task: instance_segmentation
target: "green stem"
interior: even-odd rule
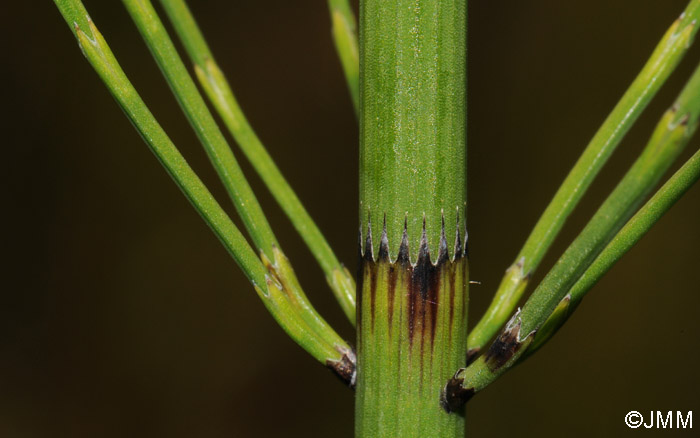
[[[513,263],[506,273],[488,309],[469,335],[468,344],[472,355],[477,353],[503,325],[516,306],[526,288],[531,273],[537,268],[568,217],[614,150],[684,56],[693,40],[698,28],[696,23],[700,15],[700,0],[692,0],[683,13],[670,27],[655,49],[648,61],[593,138],[556,193],[539,220]]]
[[[269,258],[273,258],[272,249],[278,242],[256,198],[244,176],[223,134],[220,130],[178,54],[163,25],[149,0],[122,0],[158,64],[186,116],[205,149],[212,163],[225,186],[245,226],[258,248]]]
[[[464,226],[466,211],[466,1],[440,2],[432,0],[402,0],[392,1],[364,0],[360,9],[364,26],[361,30],[362,106],[360,124],[360,219],[363,230],[367,229],[371,218],[375,224],[380,224],[385,216],[391,257],[395,259],[406,225],[411,259],[416,260],[424,223],[429,246],[434,250],[438,247],[444,218],[445,233],[450,240],[456,236],[460,221]],[[372,236],[373,248],[364,250],[378,251],[381,227],[375,225]]]
[[[700,110],[700,65],[693,74],[673,106],[662,117],[643,152],[628,171],[622,180],[604,202],[587,225],[565,252],[525,304],[522,310],[515,313],[502,333],[496,339],[488,351],[467,368],[459,370],[449,387],[459,384],[467,396],[482,389],[508,369],[528,350],[535,336],[549,318],[554,314],[557,321],[561,320],[572,298],[569,293],[575,284],[632,215],[639,204],[657,183],[686,145],[697,127]],[[607,256],[603,263],[613,262]]]
[[[124,73],[103,37],[93,23],[80,0],[55,0],[56,5],[78,40],[81,50],[132,123],[177,185],[219,239],[250,281],[266,307],[284,330],[303,348],[318,360],[327,365],[350,383],[354,378],[354,355],[348,345],[329,327],[312,322],[296,299],[300,292],[296,290],[295,279],[290,275],[291,269],[280,251],[273,244],[271,251],[273,262],[265,265],[224,211],[194,172],[158,123]],[[262,259],[267,262],[267,257],[262,253]]]
[[[359,70],[359,49],[356,20],[350,4],[348,0],[328,0],[333,28],[333,36],[336,48],[346,79],[356,114],[359,116],[360,101]]]
[[[219,68],[194,18],[183,0],[160,0],[162,5],[175,29],[195,67],[197,78],[230,132],[309,248],[326,275],[326,278],[343,310],[354,325],[355,319],[355,284],[352,276],[338,260],[327,241],[281,173],[248,122],[223,74]]]
[[[461,413],[450,415],[440,393],[443,382],[451,375],[450,364],[465,363],[468,296],[468,263],[463,248],[466,243],[466,139],[466,0],[443,2],[432,0],[361,0],[360,7],[361,110],[360,115],[360,198],[361,230],[366,230],[358,298],[358,376],[356,402],[356,436],[365,438],[388,437],[464,436],[464,417]]]

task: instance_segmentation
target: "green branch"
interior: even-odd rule
[[[244,221],[248,226],[246,219],[254,221],[253,225],[262,230],[273,239],[272,231],[228,145],[186,69],[156,12],[149,0],[123,0],[124,3],[154,56],[192,125],[198,133],[223,178],[230,177],[229,184],[234,191],[241,215],[245,214]],[[270,246],[269,254],[263,247],[264,261],[270,272],[275,272],[280,279],[284,276],[279,270],[281,265],[288,266],[284,274],[288,281],[284,288],[290,295],[291,302],[295,305],[295,310],[309,327],[322,335],[331,329],[328,325],[313,308],[300,286],[288,261],[274,241],[266,241]]]
[[[698,67],[673,106],[662,117],[644,150],[615,189],[608,197],[584,229],[569,247],[528,300],[521,311],[516,312],[486,353],[466,368],[459,370],[454,379],[448,383],[447,392],[455,393],[454,387],[458,386],[465,398],[482,389],[511,367],[530,348],[534,338],[553,313],[556,324],[561,322],[574,295],[569,295],[573,287],[631,216],[638,205],[657,183],[686,145],[697,127],[700,110],[700,67]],[[577,298],[581,295],[581,290],[592,285],[592,281],[601,278],[600,266],[612,265],[616,257],[610,253],[601,261],[597,271],[593,271],[577,289]],[[641,229],[632,222],[630,234]],[[543,332],[545,338],[552,334],[549,326]],[[644,223],[638,216],[635,222]],[[646,213],[652,215],[653,206]]]
[[[357,31],[357,23],[352,9],[348,0],[328,0],[333,29],[332,31],[337,53],[343,69],[356,114],[359,116],[360,107],[359,64],[359,47]]]
[[[194,172],[158,123],[124,73],[106,42],[89,17],[80,0],[55,0],[55,3],[76,37],[83,53],[142,137],[184,194],[222,243],[249,279],[268,310],[281,326],[294,340],[314,357],[334,370],[349,382],[354,380],[354,355],[348,345],[316,315],[311,315],[305,303],[298,301],[301,291],[283,254],[272,244],[269,260],[263,253],[260,259],[234,224]]]
[[[309,248],[324,272],[328,282],[344,312],[353,324],[355,320],[355,284],[352,276],[338,260],[327,241],[281,173],[248,122],[223,74],[219,68],[203,36],[187,6],[183,0],[161,0],[162,5],[195,66],[195,72],[200,83],[230,132]]]
[[[600,254],[564,297],[555,311],[545,322],[537,333],[532,344],[527,350],[526,355],[530,355],[546,342],[558,329],[572,313],[588,291],[618,262],[686,192],[700,177],[700,149],[675,173],[622,229]]]
[[[558,190],[537,223],[514,262],[507,271],[487,311],[469,335],[468,342],[471,354],[475,355],[503,325],[516,306],[526,288],[529,277],[538,266],[568,217],[614,150],[684,56],[693,40],[698,28],[697,21],[700,16],[700,0],[692,0],[683,13],[670,27],[643,68],[593,138]]]
[[[266,272],[258,256],[184,159],[150,112],[119,66],[110,49],[90,19],[81,2],[77,0],[56,0],[55,2],[78,40],[81,50],[156,156],[186,196],[212,229],[254,285],[264,285]]]
[[[220,130],[180,57],[150,1],[146,0],[124,0],[123,2],[140,32],[190,123],[199,138],[219,176],[223,182],[242,220],[252,239],[268,258],[273,258],[272,248],[278,242],[257,200],[233,154],[223,134]]]

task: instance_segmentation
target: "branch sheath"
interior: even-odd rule
[[[662,213],[657,210],[659,199],[681,195],[685,190],[681,185],[679,189],[664,188],[628,225],[627,231],[617,241],[613,239],[634,212],[638,206],[660,179],[687,144],[697,127],[700,114],[700,67],[698,67],[684,88],[673,106],[664,114],[639,158],[634,163],[622,180],[604,202],[587,225],[565,252],[525,304],[522,310],[516,312],[486,353],[466,368],[460,369],[446,387],[446,393],[459,393],[453,388],[459,388],[464,399],[482,389],[515,364],[530,347],[537,334],[542,330],[545,339],[552,335],[553,327],[564,321],[571,302],[578,299],[621,255],[620,250],[634,243],[625,239],[644,232],[655,222],[654,216]],[[612,246],[589,275],[584,275],[612,240]],[[687,176],[678,178],[686,185],[689,181]],[[692,159],[688,172],[692,173],[694,168]],[[549,328],[544,323],[552,317]],[[664,196],[664,191],[676,194]]]
[[[224,122],[227,128],[309,248],[323,270],[335,296],[349,320],[354,324],[355,318],[355,283],[350,273],[338,260],[325,238],[296,195],[251,127],[239,105],[223,73],[218,66],[196,22],[184,0],[159,0],[166,12],[195,67],[195,73],[205,92]]]
[[[698,29],[697,21],[700,16],[700,0],[692,0],[681,15],[671,26],[661,40],[645,65],[593,138],[558,190],[540,218],[514,262],[507,271],[488,309],[469,335],[468,342],[471,356],[476,355],[501,327],[512,313],[526,288],[529,277],[539,264],[571,213],[609,157],[686,53]]]
[[[304,349],[335,372],[350,385],[355,383],[355,358],[352,349],[309,307],[285,257],[275,246],[271,246],[271,259],[263,253],[259,257],[191,168],[153,116],[124,73],[106,42],[92,21],[80,0],[55,0],[56,5],[76,37],[82,52],[149,147],[174,181],[244,272],[268,310],[284,330]]]

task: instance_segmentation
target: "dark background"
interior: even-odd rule
[[[2,221],[3,278],[0,299],[0,437],[112,437],[353,436],[353,394],[281,333],[231,259],[163,171],[92,71],[51,1],[4,4],[3,40]],[[686,2],[682,0],[471,1],[469,7],[469,222],[472,278],[483,283],[472,288],[472,322],[477,319],[536,219],[575,160]],[[697,372],[700,247],[700,188],[696,187],[599,283],[559,335],[535,356],[471,400],[468,411],[469,436],[636,436],[655,433],[627,430],[622,420],[629,410],[695,410],[698,428],[700,376]],[[329,18],[324,1],[192,1],[191,4],[248,117],[337,252],[352,270],[355,266],[357,221],[357,126],[330,38]],[[230,211],[226,196],[120,2],[92,0],[85,3],[130,78],[188,160]],[[584,224],[630,164],[700,58],[700,44],[693,49],[607,165],[564,230],[534,281],[538,281]],[[312,302],[346,338],[354,336],[326,287],[320,270],[246,162],[241,160]],[[692,432],[664,431],[664,436],[691,436]],[[685,157],[700,144],[696,137]]]

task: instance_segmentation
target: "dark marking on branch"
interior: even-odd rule
[[[481,348],[477,347],[473,348],[468,349],[466,357],[466,362],[467,366],[474,362],[480,353],[481,352]]]
[[[484,360],[489,369],[493,372],[495,372],[508,363],[527,341],[531,341],[534,337],[536,331],[530,332],[522,341],[520,336],[522,321],[520,317],[520,308],[509,321],[504,329],[501,333],[494,341],[485,355]]]
[[[475,388],[463,388],[463,378],[458,377],[459,371],[449,380],[443,389],[440,399],[440,403],[442,407],[447,413],[462,412],[466,403],[472,398],[475,393]]]
[[[346,385],[353,389],[354,389],[356,381],[356,361],[357,363],[355,352],[351,350],[335,347],[342,355],[339,360],[327,360],[326,363],[327,367],[331,369]]]

